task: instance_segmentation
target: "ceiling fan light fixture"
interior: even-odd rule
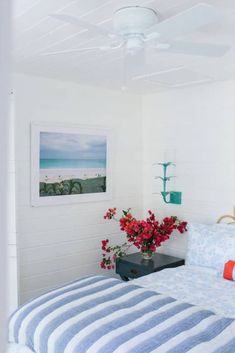
[[[135,53],[141,51],[139,50],[143,50],[144,43],[143,38],[143,36],[139,35],[133,35],[128,38],[126,42],[126,48],[127,52],[131,53]]]

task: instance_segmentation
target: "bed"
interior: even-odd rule
[[[127,283],[114,278],[110,278],[102,276],[88,276],[42,296],[21,307],[11,318],[9,328],[10,353],[114,353],[182,353],[186,352],[195,353],[235,353],[235,282],[223,279],[221,270],[225,260],[235,255],[235,227],[228,231],[225,227],[197,225],[190,227],[190,236],[189,247],[185,266],[166,270],[137,279]],[[211,244],[207,252],[208,242]]]

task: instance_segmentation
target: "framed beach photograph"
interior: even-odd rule
[[[72,126],[32,124],[31,129],[31,197],[33,206],[37,206],[61,204],[67,204],[81,202],[101,201],[111,199],[111,187],[112,183],[111,176],[111,157],[112,131],[108,129],[93,128],[82,126]]]

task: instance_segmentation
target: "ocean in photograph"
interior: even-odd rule
[[[69,169],[84,168],[82,169],[91,168],[106,168],[106,160],[104,159],[40,159],[40,169]]]

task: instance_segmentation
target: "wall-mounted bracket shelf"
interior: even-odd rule
[[[156,176],[155,179],[159,179],[162,180],[163,184],[163,190],[161,193],[162,196],[165,203],[178,204],[179,206],[182,202],[182,193],[177,191],[167,191],[167,182],[168,182],[173,178],[175,178],[175,176],[167,176],[167,168],[170,166],[175,165],[175,164],[171,162],[167,162],[165,163],[157,163],[157,164],[162,166],[163,168],[163,177],[161,176]]]

